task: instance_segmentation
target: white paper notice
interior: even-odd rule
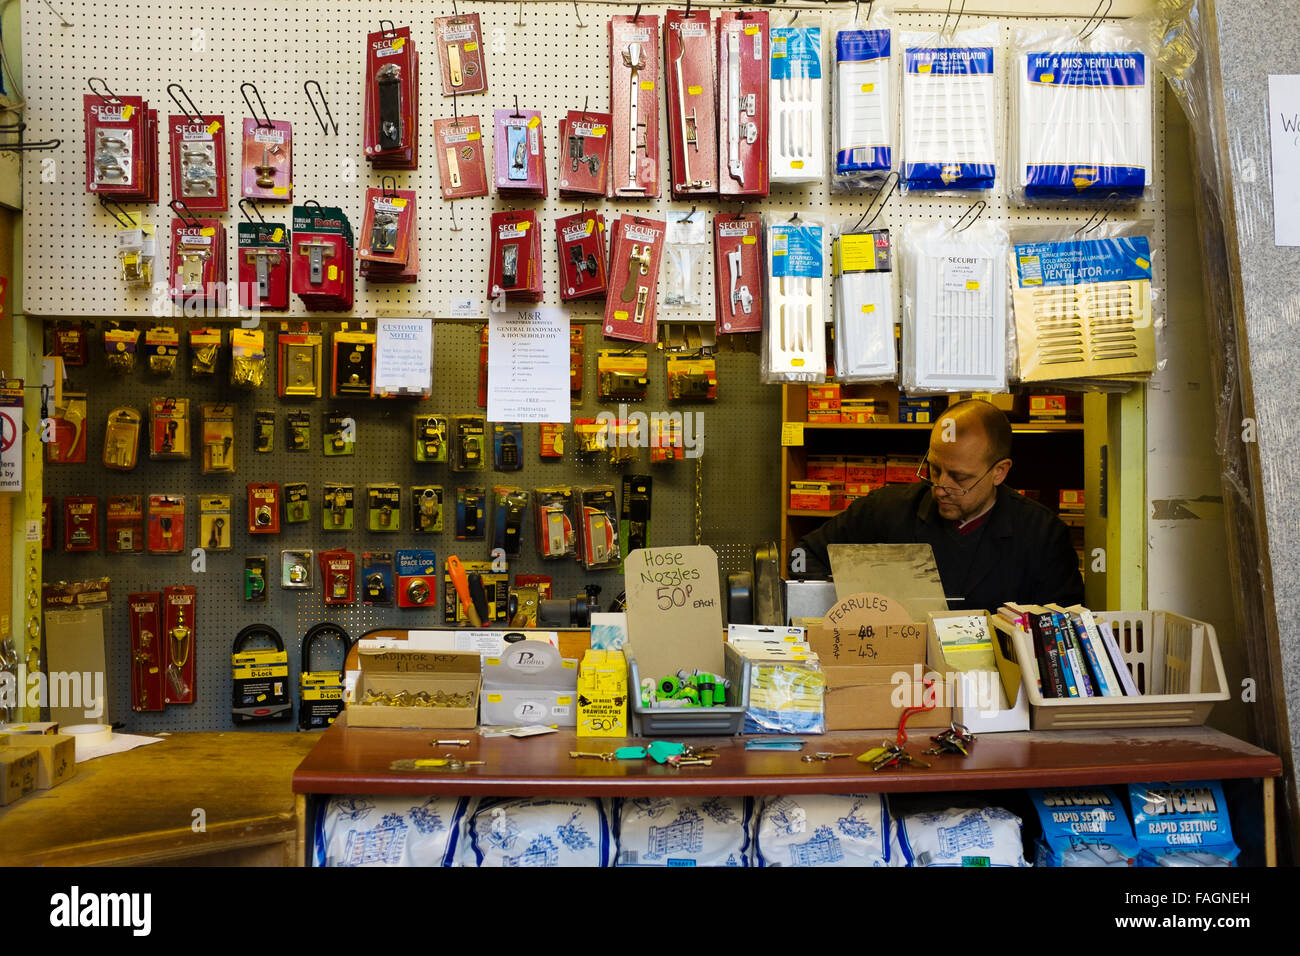
[[[1269,80],[1269,123],[1271,143],[1272,181],[1274,212],[1275,246],[1300,246],[1300,75],[1270,75]]]
[[[374,377],[374,391],[376,395],[407,394],[427,394],[432,388],[432,366],[433,324],[430,320],[412,319],[378,318],[376,322],[376,343]]]
[[[569,422],[571,415],[570,392],[570,330],[566,314],[557,309],[539,308],[514,310],[503,314],[492,314],[489,320],[489,363],[487,420],[493,422]]]

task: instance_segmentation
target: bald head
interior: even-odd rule
[[[940,417],[934,428],[936,433],[948,432],[945,441],[965,443],[970,438],[982,435],[987,445],[986,463],[990,465],[1011,457],[1012,430],[1006,415],[991,403],[981,400],[964,400],[951,405]],[[945,420],[952,420],[952,426],[945,426]]]

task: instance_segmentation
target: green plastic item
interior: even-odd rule
[[[644,759],[647,755],[647,751],[645,747],[635,746],[626,746],[615,749],[615,755],[616,759]]]
[[[677,742],[659,741],[654,741],[646,748],[647,754],[659,764],[665,764],[668,758],[683,753],[686,745]]]

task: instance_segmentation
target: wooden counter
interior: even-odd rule
[[[0,810],[0,866],[150,864],[224,865],[293,865],[302,858],[302,819],[289,783],[294,768],[317,742],[320,736],[290,732],[231,732],[221,733],[188,733],[168,735],[162,742],[81,763],[74,778],[50,791],[38,791]],[[194,830],[195,808],[204,810],[205,830]]]

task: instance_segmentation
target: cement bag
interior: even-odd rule
[[[853,795],[800,795],[771,797],[765,801],[759,817],[755,852],[756,866],[878,867],[889,866],[891,854],[891,828],[887,800],[880,794],[857,794]]]
[[[468,799],[463,797],[442,797],[351,795],[331,797],[316,820],[315,865],[332,867],[433,866],[452,866],[456,864],[458,849],[464,840],[464,828]]]
[[[750,866],[754,802],[752,797],[721,797],[675,798],[642,797],[624,799],[618,802],[618,853],[615,866],[695,867]]]
[[[463,865],[483,867],[602,867],[611,865],[613,847],[606,809],[600,799],[580,797],[524,798],[492,798],[481,801],[468,822],[469,854]]]
[[[978,807],[902,813],[898,820],[899,846],[908,866],[924,867],[935,866],[1023,867],[1028,866],[1023,857],[1020,818],[1003,809],[994,807]]]

